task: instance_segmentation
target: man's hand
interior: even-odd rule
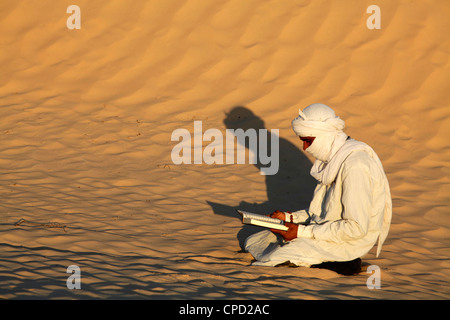
[[[279,210],[274,211],[272,214],[268,215],[272,218],[281,219],[279,220],[285,221],[285,213]]]
[[[285,224],[289,229],[286,231],[275,229],[270,229],[272,232],[280,234],[286,241],[289,241],[294,239],[297,238],[298,226],[298,224],[287,222]]]

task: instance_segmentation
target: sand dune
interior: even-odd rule
[[[0,211],[0,299],[56,298],[257,299],[450,299],[449,218],[450,103],[448,85],[450,80],[449,1],[279,1],[86,1],[22,1],[4,1],[0,5],[0,155],[0,189],[2,196]],[[381,290],[367,289],[367,272],[347,278],[328,270],[301,268],[269,268],[250,266],[251,255],[239,252],[243,227],[232,209],[241,206],[264,212],[276,209],[294,210],[306,207],[315,184],[309,174],[312,159],[303,153],[289,125],[299,109],[316,102],[328,104],[346,121],[346,132],[354,138],[369,143],[379,154],[391,185],[394,209],[391,230],[379,259],[373,249],[362,261],[381,267]],[[280,130],[280,172],[275,176],[262,176],[253,164],[172,164],[172,131],[183,127],[193,133],[195,120],[202,121],[203,130],[242,127]],[[376,3],[381,9],[381,30],[370,30],[366,27],[367,7]],[[67,266],[79,265],[82,275],[81,290],[67,290]],[[66,7],[74,4],[81,8],[81,30],[68,30]],[[35,223],[57,222],[66,226],[66,230],[25,224],[14,226],[22,218]]]

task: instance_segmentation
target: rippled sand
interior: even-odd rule
[[[361,1],[144,1],[33,1],[3,1],[0,5],[0,164],[2,171],[0,178],[0,299],[34,298],[270,299],[348,299],[371,298],[394,299],[450,299],[449,218],[450,103],[448,85],[450,80],[449,43],[448,37],[450,9],[449,1],[376,1],[381,9],[381,30],[369,30],[366,26],[368,4]],[[277,209],[294,210],[306,207],[315,183],[308,174],[312,161],[303,152],[289,125],[299,109],[316,102],[328,104],[346,121],[346,131],[351,137],[369,143],[380,156],[390,181],[394,208],[391,230],[380,257],[376,258],[374,249],[362,259],[365,265],[375,264],[381,268],[381,289],[367,289],[368,272],[347,278],[328,270],[301,268],[270,268],[250,266],[251,255],[239,252],[243,228],[233,208],[246,206],[262,213]],[[245,127],[280,129],[280,172],[274,176],[262,176],[254,165],[172,164],[172,131],[184,127],[192,133],[194,120],[202,121],[203,130]],[[81,8],[81,30],[68,30],[66,8],[73,3]],[[81,290],[67,290],[67,266],[79,265],[82,277]],[[67,228],[51,228],[29,224],[15,225],[21,218],[33,223],[57,222]]]

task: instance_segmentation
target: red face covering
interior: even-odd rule
[[[303,137],[299,136],[300,140],[303,141],[303,149],[304,151],[312,144],[315,139],[315,137]]]

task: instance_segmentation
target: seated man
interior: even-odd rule
[[[292,121],[293,129],[303,143],[303,150],[310,153],[316,159],[310,173],[318,182],[309,208],[291,213],[276,211],[270,217],[282,219],[289,228],[287,231],[273,230],[265,230],[249,236],[245,242],[245,250],[252,254],[255,259],[254,265],[274,266],[286,263],[309,267],[330,262],[354,261],[368,253],[378,240],[377,257],[388,234],[392,213],[392,203],[388,181],[381,163],[373,149],[366,144],[352,139],[342,131],[345,125],[344,121],[337,117],[332,109],[322,104],[313,104],[299,112],[299,116]]]

